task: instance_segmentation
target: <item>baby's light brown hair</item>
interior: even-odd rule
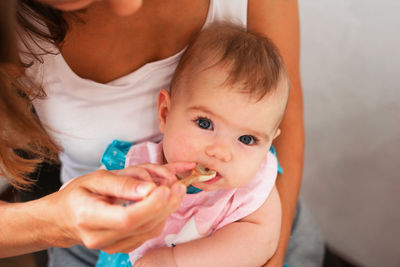
[[[222,66],[227,72],[227,78],[224,85],[230,86],[240,84],[241,91],[249,94],[259,100],[267,94],[276,90],[283,81],[285,83],[284,90],[284,98],[287,99],[289,85],[289,81],[284,63],[276,46],[266,37],[256,33],[248,31],[241,26],[228,23],[217,23],[208,27],[197,35],[197,36],[189,45],[187,49],[184,53],[178,65],[171,83],[170,92],[172,96],[180,88],[182,83],[190,82],[190,76],[197,72],[195,71],[208,69],[217,66]]]

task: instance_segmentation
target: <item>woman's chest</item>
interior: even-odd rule
[[[66,37],[61,50],[63,56],[70,67],[78,76],[98,82],[105,83],[116,79],[134,71],[148,63],[168,58],[182,50],[202,28],[207,17],[209,0],[196,1],[190,5],[184,0],[180,1],[163,1],[173,3],[166,6],[163,13],[160,6],[153,10],[148,7],[144,6],[142,11],[130,17],[114,17],[107,13],[86,14],[85,23],[77,21],[71,21],[71,28]]]

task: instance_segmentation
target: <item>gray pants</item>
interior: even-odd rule
[[[295,218],[293,223],[291,237],[288,249],[285,258],[285,263],[291,267],[318,267],[322,266],[324,254],[324,242],[317,224],[306,207],[303,202],[299,201],[296,212]],[[99,252],[98,250],[90,250],[82,246],[74,246],[70,248],[53,248],[49,249],[49,267],[80,267],[95,266]]]
[[[325,248],[324,240],[317,223],[304,203],[300,200],[297,205],[296,214],[292,225],[290,242],[285,257],[285,264],[291,267],[320,267],[323,263]]]

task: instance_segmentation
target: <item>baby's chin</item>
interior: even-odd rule
[[[247,184],[248,183],[232,183],[224,181],[224,177],[219,180],[214,182],[211,180],[210,182],[212,183],[202,182],[198,182],[191,184],[195,187],[200,189],[204,191],[212,191],[221,189],[228,190],[238,188]]]
[[[194,183],[191,185],[197,188],[202,190],[203,191],[213,191],[223,189],[229,189],[222,186],[216,185],[206,185],[202,183]]]

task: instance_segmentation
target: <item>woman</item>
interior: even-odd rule
[[[57,45],[48,49],[44,42],[38,42],[40,47],[55,53],[59,50],[61,54],[55,56],[48,54],[43,57],[44,65],[36,64],[26,72],[34,79],[42,79],[43,88],[48,95],[47,101],[35,101],[35,107],[40,119],[52,137],[65,150],[60,154],[63,165],[62,178],[66,181],[90,170],[87,166],[97,161],[91,158],[84,166],[79,164],[91,157],[90,153],[101,155],[95,151],[104,149],[100,143],[108,143],[111,135],[114,139],[121,130],[121,125],[113,123],[123,121],[127,136],[132,136],[131,131],[138,129],[138,125],[143,128],[136,134],[138,139],[159,138],[158,133],[153,127],[156,123],[153,118],[152,111],[156,105],[151,105],[151,91],[168,85],[168,78],[172,73],[181,52],[197,32],[216,16],[220,18],[237,19],[250,29],[268,35],[280,49],[290,74],[292,88],[287,112],[282,125],[282,135],[276,144],[279,158],[286,172],[276,181],[283,207],[283,221],[280,244],[277,252],[268,265],[273,266],[282,266],[289,239],[300,184],[303,161],[304,138],[301,88],[299,74],[299,34],[297,1],[260,1],[256,0],[242,1],[164,1],[112,0],[99,2],[89,5],[93,0],[62,1],[46,0],[46,4],[64,10],[70,10],[86,7],[85,11],[74,13],[63,13],[30,4],[40,21],[46,21],[49,32],[42,31],[42,35]],[[126,99],[133,101],[136,97],[145,101],[135,101],[146,104],[137,109],[136,113],[112,115],[111,109],[119,106]],[[103,134],[104,127],[93,126],[94,131],[84,132],[76,129],[90,129],[89,125],[93,120],[105,122],[107,130],[118,128],[112,131]],[[79,142],[74,136],[90,136],[96,139],[92,148],[88,142]],[[162,79],[157,84],[141,91],[143,78],[147,84],[149,80]],[[81,185],[86,179],[80,179],[65,188]],[[95,243],[88,247],[105,249],[105,245]],[[72,107],[66,117],[59,117],[67,107]],[[87,180],[97,178],[99,173],[89,173]],[[29,12],[21,12],[21,0],[19,11],[23,18],[29,17]],[[60,196],[63,192],[80,191],[72,187],[70,191],[63,190],[54,196]],[[76,151],[83,147],[90,152],[81,154]],[[71,135],[59,134],[71,129],[75,129]],[[118,14],[130,16],[120,17],[109,11],[110,7]],[[130,95],[126,98],[125,92],[139,92],[134,96]],[[177,205],[171,205],[165,214],[165,217]],[[180,201],[179,194],[173,194],[175,201]],[[64,95],[68,88],[79,88],[75,92],[70,90]],[[77,238],[68,244],[83,242]],[[94,191],[109,194],[103,190]],[[120,249],[116,246],[109,251]],[[45,198],[38,203],[44,203]],[[110,98],[115,101],[110,103]]]
[[[186,188],[178,184],[168,187],[164,186],[155,189],[155,184],[145,181],[154,173],[173,181],[176,172],[192,168],[192,163],[167,166],[168,169],[156,169],[152,166],[141,166],[121,172],[110,172],[100,171],[89,174],[71,183],[62,190],[35,201],[13,204],[0,202],[0,224],[3,229],[0,239],[0,257],[7,257],[47,248],[53,246],[67,247],[77,244],[84,244],[90,247],[114,251],[130,250],[149,238],[155,236],[162,230],[163,224],[168,215],[177,208]],[[18,83],[15,78],[20,74],[14,32],[14,6],[12,1],[2,1],[0,31],[1,37],[0,62],[0,116],[2,136],[0,143],[1,174],[10,179],[11,184],[18,188],[23,188],[33,182],[23,179],[23,175],[32,171],[36,164],[43,159],[55,160],[58,149],[42,128],[31,111],[32,106],[30,98],[42,92],[37,89]],[[127,209],[107,202],[104,196],[136,200],[148,194],[150,195],[138,205],[132,205]],[[24,158],[19,153],[15,153],[14,149],[23,149],[29,156]],[[123,236],[127,240],[120,240]]]

